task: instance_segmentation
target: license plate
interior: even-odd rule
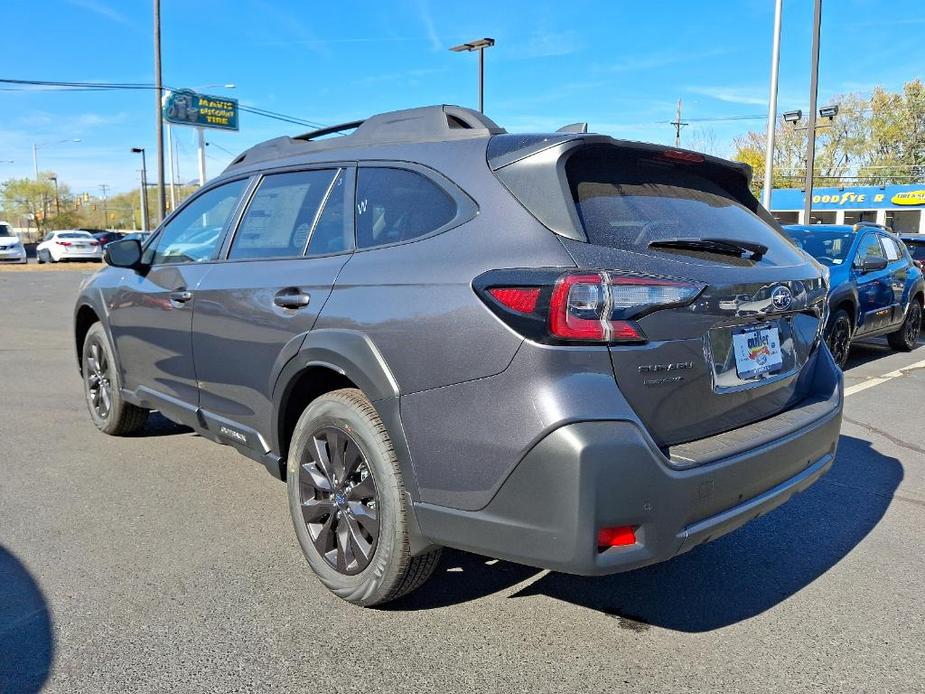
[[[782,367],[782,358],[778,327],[765,327],[733,334],[733,345],[735,353],[736,368],[739,378],[746,379],[778,370]]]

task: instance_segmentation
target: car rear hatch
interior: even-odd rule
[[[802,373],[820,338],[826,290],[821,268],[786,240],[775,223],[748,192],[748,169],[694,153],[597,137],[553,141],[519,158],[507,151],[495,171],[502,181],[538,218],[559,233],[564,245],[591,286],[601,277],[606,317],[612,319],[607,335],[616,383],[657,444],[665,448],[728,431],[778,414],[812,397],[810,376]],[[572,305],[583,308],[581,293]]]

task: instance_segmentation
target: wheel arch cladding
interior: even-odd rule
[[[342,329],[322,329],[310,332],[299,351],[283,368],[276,382],[273,398],[273,420],[270,435],[272,449],[285,459],[294,425],[307,403],[324,393],[341,388],[353,387],[363,392],[377,410],[389,434],[402,471],[406,488],[413,498],[417,499],[417,485],[410,462],[410,455],[399,415],[399,392],[397,383],[382,355],[366,335],[357,331]]]
[[[82,371],[82,359],[83,345],[87,334],[93,324],[100,321],[100,317],[90,305],[82,303],[76,311],[74,321],[74,331],[76,352],[78,364],[78,369]]]

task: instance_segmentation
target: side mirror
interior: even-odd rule
[[[887,267],[887,260],[884,258],[872,257],[868,257],[861,262],[860,271],[864,273],[881,270]]]
[[[124,239],[111,242],[104,247],[103,256],[104,261],[108,264],[115,267],[134,268],[140,264],[142,255],[142,250],[140,242],[136,239]]]

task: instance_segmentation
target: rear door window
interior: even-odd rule
[[[309,243],[308,254],[313,256],[339,253],[352,250],[354,245],[352,217],[344,213],[349,209],[348,197],[350,193],[345,170],[342,169],[331,187],[322,211],[316,224]]]
[[[798,262],[793,247],[780,233],[743,204],[721,183],[703,174],[702,165],[658,160],[656,153],[638,153],[611,147],[590,147],[572,155],[566,165],[566,173],[573,201],[589,243],[627,250],[647,252],[651,242],[681,239],[729,239],[757,242],[769,248],[766,258]]]
[[[335,168],[274,174],[265,177],[251,200],[234,237],[228,256],[230,260],[247,259],[297,257],[304,253],[321,204],[325,197],[337,172]]]
[[[404,169],[384,167],[365,167],[358,170],[356,202],[356,231],[358,248],[367,248],[411,240],[436,231],[456,218],[456,203],[450,195],[434,182],[420,173]]]
[[[885,251],[888,261],[892,262],[898,260],[902,255],[897,245],[892,238],[886,236],[882,236],[881,241]]]

